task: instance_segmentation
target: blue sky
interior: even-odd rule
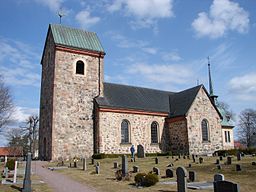
[[[59,23],[58,11],[65,15],[62,19],[62,24],[69,26],[96,32],[100,39],[106,53],[105,60],[105,81],[173,91],[179,91],[197,85],[197,82],[204,84],[208,90],[207,56],[210,56],[215,95],[219,95],[219,100],[228,103],[233,111],[237,114],[242,110],[249,107],[256,109],[256,11],[256,0],[195,0],[191,1],[183,0],[62,0],[9,0],[0,2],[0,73],[4,76],[6,84],[10,87],[16,107],[14,118],[17,124],[24,121],[30,114],[38,114],[40,90],[41,67],[40,62],[49,23]],[[2,136],[0,140],[0,145],[5,143]]]

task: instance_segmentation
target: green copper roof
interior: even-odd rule
[[[234,122],[229,118],[228,117],[226,113],[223,109],[218,107],[218,109],[221,114],[223,118],[221,122],[221,125],[227,127],[234,127]]]
[[[97,35],[93,32],[89,32],[79,29],[72,28],[65,26],[57,24],[50,24],[50,28],[52,32],[55,44],[62,45],[73,48],[89,50],[99,52],[104,52],[104,50]]]

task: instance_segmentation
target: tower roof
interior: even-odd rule
[[[77,49],[87,50],[105,53],[100,41],[96,33],[92,32],[85,31],[80,29],[77,29],[65,26],[58,24],[50,24],[48,28],[52,31],[53,37],[55,44],[64,46]]]

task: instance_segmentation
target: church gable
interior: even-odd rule
[[[188,139],[189,147],[189,152],[193,154],[211,154],[217,150],[222,149],[222,138],[221,121],[221,117],[215,105],[211,101],[208,94],[203,86],[202,86],[198,92],[187,114],[186,120],[187,120]]]

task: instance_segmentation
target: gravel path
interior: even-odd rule
[[[49,187],[53,189],[54,192],[96,192],[96,190],[80,183],[76,181],[75,181],[68,177],[55,171],[48,170],[47,168],[43,168],[42,166],[43,166],[48,162],[38,161],[33,161],[32,164],[32,171],[42,179]]]

